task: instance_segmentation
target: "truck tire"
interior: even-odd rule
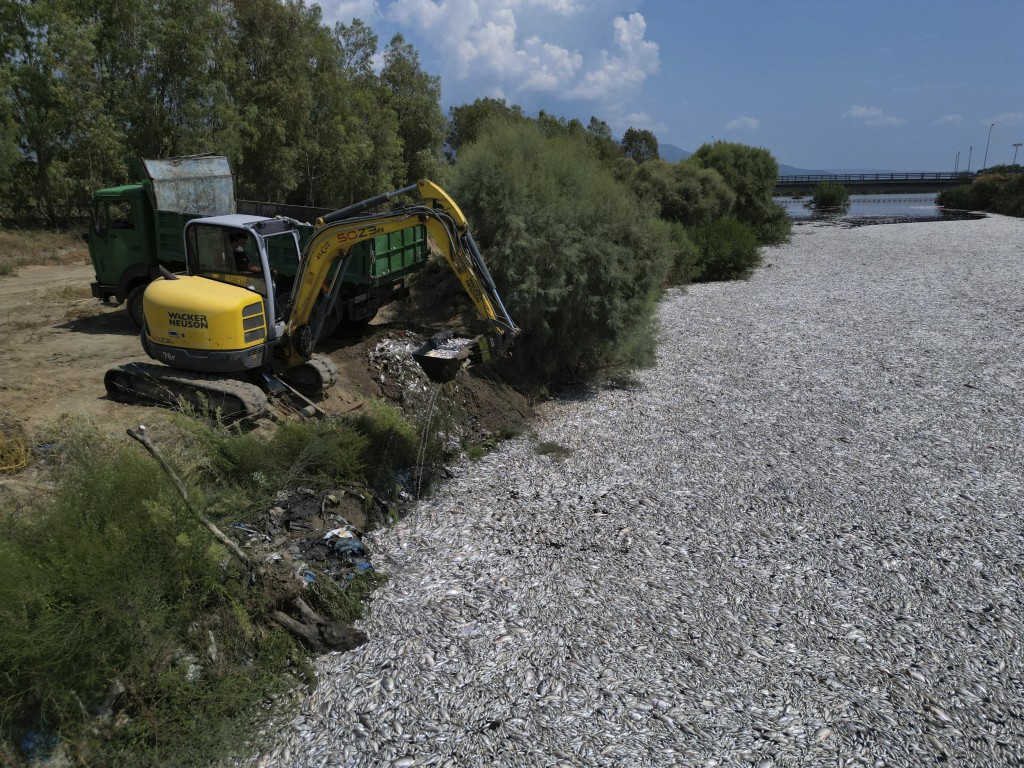
[[[132,289],[129,293],[126,299],[126,310],[129,317],[132,322],[137,328],[141,329],[144,321],[143,312],[143,294],[147,285],[143,284]]]

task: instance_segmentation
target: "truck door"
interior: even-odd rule
[[[143,233],[136,206],[129,200],[98,200],[94,221],[95,235],[99,238],[102,247],[97,249],[100,263],[96,265],[97,273],[112,277],[115,282],[128,267],[143,261],[142,244]]]

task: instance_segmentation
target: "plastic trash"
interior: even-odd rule
[[[334,542],[333,547],[335,552],[340,555],[360,556],[366,553],[365,546],[357,539],[353,537],[347,538],[340,538]]]

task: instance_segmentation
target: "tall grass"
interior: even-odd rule
[[[89,425],[78,422],[66,424],[49,438],[56,491],[26,512],[0,519],[0,756],[13,755],[26,733],[45,743],[59,738],[73,759],[88,765],[206,765],[241,742],[270,699],[309,677],[306,653],[268,618],[276,599],[272,584],[252,580],[188,510],[159,465],[133,445],[111,440]],[[394,475],[414,459],[418,445],[416,431],[385,405],[373,404],[359,418],[284,424],[268,439],[182,418],[164,439],[167,454],[186,480],[192,502],[222,524],[260,518],[277,490],[296,486],[326,488],[340,484],[394,486]],[[376,577],[359,576],[345,593],[311,591],[310,602],[334,619],[352,620],[359,614],[361,598],[377,585]]]

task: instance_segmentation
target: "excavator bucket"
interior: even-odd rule
[[[432,382],[443,383],[453,380],[462,366],[475,354],[479,353],[478,343],[476,339],[455,337],[449,332],[442,332],[431,337],[412,353],[413,358]]]

